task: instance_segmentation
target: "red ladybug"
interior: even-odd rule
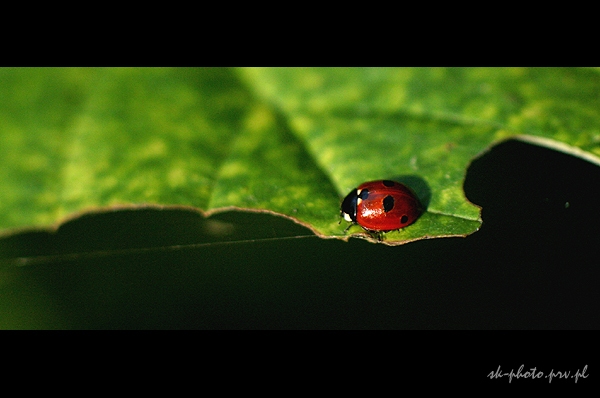
[[[389,180],[379,180],[364,183],[349,193],[341,204],[341,216],[347,221],[352,223],[346,230],[353,224],[357,224],[367,231],[376,233],[401,229],[411,224],[422,214],[422,207],[418,198],[410,188],[400,183]]]

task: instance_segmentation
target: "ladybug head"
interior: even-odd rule
[[[357,206],[360,202],[368,197],[368,189],[357,190],[359,189],[354,189],[346,196],[341,205],[341,215],[346,221],[356,223]]]

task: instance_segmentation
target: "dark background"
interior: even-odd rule
[[[125,329],[474,329],[597,329],[600,325],[598,318],[598,261],[600,213],[599,208],[600,167],[568,155],[516,141],[500,143],[469,166],[464,189],[469,200],[483,207],[483,228],[469,237],[424,240],[393,248],[356,239],[347,242],[314,238],[262,240],[227,244],[223,240],[245,240],[310,234],[307,230],[287,220],[263,214],[229,212],[206,219],[186,210],[161,211],[145,210],[89,215],[63,225],[57,233],[31,232],[0,238],[0,252],[6,256],[59,255],[23,266],[1,265],[4,283],[0,287],[1,308],[11,308],[10,320],[4,327],[28,328]],[[208,245],[157,250],[113,252],[122,249],[183,245],[209,241]],[[90,256],[64,256],[68,253],[113,250]]]

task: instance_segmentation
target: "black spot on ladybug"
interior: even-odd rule
[[[387,187],[393,187],[395,184],[395,182],[390,180],[383,180],[382,183]]]
[[[369,195],[369,190],[367,189],[363,189],[357,197],[363,200],[367,199]]]
[[[400,220],[401,223],[403,224],[407,222],[408,221],[408,217],[407,215],[403,215]]]
[[[389,195],[383,199],[384,212],[388,212],[394,208],[395,201],[394,200],[393,196]]]

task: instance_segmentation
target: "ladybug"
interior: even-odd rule
[[[353,225],[358,224],[369,233],[376,233],[381,241],[380,233],[403,228],[413,223],[422,214],[422,206],[416,194],[406,185],[390,180],[378,180],[363,183],[348,194],[341,204],[341,215],[346,221],[351,222],[346,231]]]

